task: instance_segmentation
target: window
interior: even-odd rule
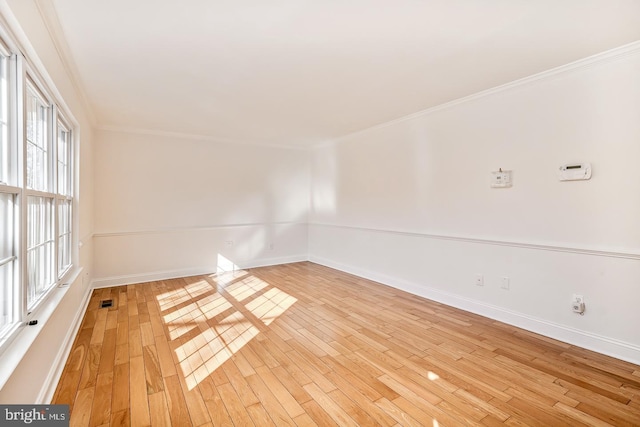
[[[25,119],[26,123],[25,139],[26,159],[26,186],[28,190],[36,190],[40,193],[36,197],[35,193],[27,192],[27,295],[27,308],[31,309],[38,300],[55,284],[54,275],[54,261],[55,251],[53,207],[55,195],[47,192],[52,191],[51,156],[52,147],[49,129],[50,115],[50,108],[46,99],[32,81],[28,79],[26,83]]]
[[[43,84],[21,54],[14,54],[0,41],[0,345],[4,345],[46,297],[51,289],[65,280],[73,266],[73,221],[74,157],[73,128]]]

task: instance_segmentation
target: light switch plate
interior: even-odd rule
[[[512,186],[512,171],[508,170],[500,170],[498,171],[493,171],[491,178],[491,188],[506,188]]]

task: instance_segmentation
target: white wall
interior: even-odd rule
[[[310,259],[540,332],[639,363],[640,359],[640,312],[636,307],[640,296],[640,119],[640,48],[636,46],[557,71],[342,138],[315,151],[312,161],[312,206],[309,245]],[[558,182],[556,168],[568,162],[592,162],[593,176],[590,181]],[[513,170],[514,186],[508,189],[490,189],[490,172],[499,168]],[[569,311],[573,293],[584,294],[587,310],[583,317]],[[510,277],[510,290],[500,289],[501,277]],[[474,284],[476,274],[484,274],[485,284],[482,288]]]
[[[242,267],[310,259],[640,364],[640,315],[635,303],[640,299],[640,170],[635,166],[640,156],[640,56],[636,51],[481,96],[343,138],[310,153],[274,147],[238,146],[178,136],[140,134],[102,130],[93,133],[90,120],[33,0],[0,0],[3,13],[10,9],[80,125],[80,178],[78,200],[81,275],[60,297],[58,308],[33,332],[38,336],[0,392],[0,403],[44,402],[54,386],[78,317],[82,315],[91,277],[100,286],[214,271],[219,267],[228,268],[227,260]],[[561,163],[590,160],[595,171],[591,181],[558,183],[554,172]],[[489,172],[500,167],[514,170],[514,188],[497,190],[489,189]],[[583,317],[568,311],[572,293],[584,294],[588,308]],[[511,290],[499,289],[502,276],[511,278]],[[477,288],[473,283],[477,273],[484,274],[485,286]]]
[[[74,84],[67,72],[34,1],[30,0],[0,1],[0,10],[30,59],[43,67],[79,125],[75,130],[80,139],[77,153],[79,164],[79,181],[76,194],[75,214],[79,221],[75,232],[79,244],[77,266],[83,270],[68,288],[54,290],[51,300],[59,303],[54,310],[44,309],[37,326],[31,326],[16,339],[30,342],[28,350],[0,391],[0,403],[15,403],[46,402],[53,392],[68,348],[74,338],[74,328],[83,314],[85,302],[90,290],[90,279],[92,275],[93,251],[92,237],[93,229],[93,155],[92,151],[93,139],[92,124]],[[3,357],[14,357],[6,351]],[[8,369],[5,364],[0,369]]]
[[[193,138],[102,130],[97,132],[95,176],[95,286],[134,282],[217,271],[221,256],[242,267],[302,260],[307,257],[307,215],[309,208],[309,154],[305,151],[274,147],[238,146]]]

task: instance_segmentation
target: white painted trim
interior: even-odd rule
[[[91,288],[95,289],[133,284],[176,278],[210,274],[215,273],[215,268],[208,266],[204,267],[159,271],[136,274],[98,278],[92,280]],[[305,254],[294,255],[281,257],[257,259],[243,262],[236,266],[240,269],[244,269],[275,265],[307,261],[309,257]]]
[[[326,227],[355,230],[360,231],[380,233],[412,237],[430,239],[447,240],[470,243],[514,247],[528,249],[579,254],[594,256],[640,260],[640,253],[633,252],[629,250],[612,250],[588,248],[572,247],[560,245],[552,245],[537,243],[520,242],[474,237],[447,235],[434,234],[412,231],[393,230],[378,228],[371,228],[354,226],[319,223],[308,223],[309,226]]]
[[[264,258],[252,260],[240,263],[238,266],[241,269],[246,269],[269,266],[302,262],[308,261],[308,254],[307,253],[303,254],[293,255],[278,257],[268,258]]]
[[[72,127],[80,128],[78,120],[75,117],[52,79],[48,73],[46,68],[40,59],[21,26],[11,9],[5,1],[0,1],[0,23],[4,26],[6,31],[12,42],[22,54],[24,61],[30,68],[37,80],[39,80],[63,114]]]
[[[640,346],[572,328],[485,303],[442,291],[434,288],[383,274],[345,264],[321,257],[310,255],[309,261],[380,283],[441,303],[515,326],[551,338],[636,364],[640,364]]]
[[[0,389],[3,388],[30,349],[33,344],[38,338],[48,321],[58,308],[60,303],[71,287],[64,285],[57,285],[48,290],[45,296],[28,316],[25,321],[20,323],[16,332],[5,341],[4,346],[0,355]],[[73,273],[70,279],[71,282],[75,281],[83,273],[83,268],[78,268]],[[39,320],[36,325],[26,326],[27,320]],[[53,374],[49,373],[47,380]],[[44,395],[41,390],[40,396]],[[47,386],[46,382],[43,387]]]
[[[560,66],[526,77],[447,102],[386,122],[363,129],[332,139],[323,142],[310,147],[313,149],[330,146],[348,139],[400,123],[428,115],[466,103],[514,89],[516,89],[545,80],[549,80],[564,74],[582,69],[588,68],[623,58],[632,55],[640,53],[640,41],[637,41],[603,52]]]
[[[36,2],[36,6],[48,32],[59,58],[66,73],[79,96],[80,100],[92,126],[96,126],[97,122],[94,109],[88,97],[81,77],[69,48],[54,5],[51,1],[40,0]]]
[[[285,225],[306,226],[305,222],[284,221],[280,222],[245,223],[225,224],[217,224],[201,226],[175,227],[161,228],[138,230],[107,231],[103,232],[96,232],[92,234],[92,237],[99,238],[154,234],[177,233],[233,228],[250,227],[265,227]]]
[[[108,132],[131,134],[183,139],[190,140],[217,143],[231,145],[266,147],[284,149],[290,150],[307,151],[310,147],[304,147],[280,144],[276,144],[265,141],[261,142],[253,140],[243,140],[219,137],[211,135],[196,134],[159,130],[108,125],[96,126],[96,130]]]
[[[210,274],[214,271],[212,267],[200,267],[198,268],[194,268],[170,270],[158,271],[134,274],[99,278],[94,278],[91,282],[91,288],[95,289],[126,285],[184,277]]]
[[[45,380],[36,400],[36,404],[47,404],[51,402],[54,396],[55,391],[62,374],[69,355],[85,314],[93,289],[88,286],[83,297],[82,303],[78,307],[72,323],[72,327],[68,330],[62,345],[57,354],[54,362]]]

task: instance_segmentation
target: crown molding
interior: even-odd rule
[[[555,78],[561,75],[607,63],[640,53],[640,40],[571,62],[542,72],[491,88],[460,98],[422,110],[399,118],[324,141],[309,148],[318,149],[332,146],[337,143],[342,142],[351,138],[384,128],[449,109],[459,105],[504,92]]]
[[[70,49],[63,29],[60,23],[55,6],[51,0],[36,0],[35,4],[48,32],[62,65],[79,97],[92,126],[97,126],[97,119],[95,114],[95,110],[87,95],[86,89]]]
[[[301,151],[308,151],[310,147],[296,146],[281,144],[277,144],[266,142],[253,141],[225,138],[200,134],[194,134],[170,131],[128,127],[107,125],[96,126],[96,130],[106,132],[121,133],[151,136],[182,139],[197,141],[210,142],[229,145],[236,145],[274,148]]]
[[[79,124],[75,116],[58,89],[53,79],[48,73],[47,69],[41,60],[11,8],[5,0],[0,1],[0,2],[0,26],[2,26],[2,36],[7,38],[12,50],[22,58],[25,65],[30,73],[30,78],[34,79],[41,86],[40,90],[44,91],[64,114],[70,125],[78,126]]]

